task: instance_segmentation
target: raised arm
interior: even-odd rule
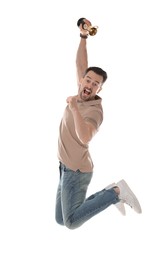
[[[78,20],[78,26],[80,30],[80,37],[81,37],[79,45],[77,52],[76,59],[76,63],[77,81],[79,87],[79,82],[80,80],[83,76],[85,72],[85,71],[88,67],[88,59],[87,48],[87,44],[86,40],[89,34],[87,30],[83,28],[85,28],[82,23],[83,20],[84,22],[86,27],[88,27],[92,24],[87,19],[83,18],[82,18]]]
[[[86,39],[82,38],[81,38],[77,52],[76,59],[77,81],[79,87],[79,82],[82,77],[83,77],[84,73],[88,66],[88,58],[86,45],[87,43],[86,44]]]

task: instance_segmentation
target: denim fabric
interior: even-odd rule
[[[77,170],[76,172],[68,168],[60,162],[60,179],[57,191],[56,204],[56,210],[55,215],[57,223],[61,225],[65,225],[67,228],[72,229],[78,228],[88,220],[105,209],[112,204],[119,202],[118,194],[113,189],[108,190],[104,189],[92,195],[87,198],[86,197],[87,190],[93,174],[91,173],[84,173]]]

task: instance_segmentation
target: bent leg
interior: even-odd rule
[[[87,189],[92,177],[92,173],[82,173],[79,171],[75,172],[63,166],[62,187],[62,197],[61,197],[63,217],[65,226],[71,229],[74,229],[79,227],[91,218],[105,209],[109,206],[118,202],[119,200],[118,195],[113,188],[109,190],[104,189],[92,195],[86,199],[86,195]]]

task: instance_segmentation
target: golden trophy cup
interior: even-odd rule
[[[96,35],[98,27],[99,26],[92,26],[90,22],[85,18],[80,18],[77,23],[78,28],[82,23],[82,28],[87,31],[88,31],[89,35],[92,36]]]

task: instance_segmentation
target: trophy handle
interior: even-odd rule
[[[88,26],[89,35],[92,36],[96,35],[98,27],[99,26],[90,26],[89,28]]]

